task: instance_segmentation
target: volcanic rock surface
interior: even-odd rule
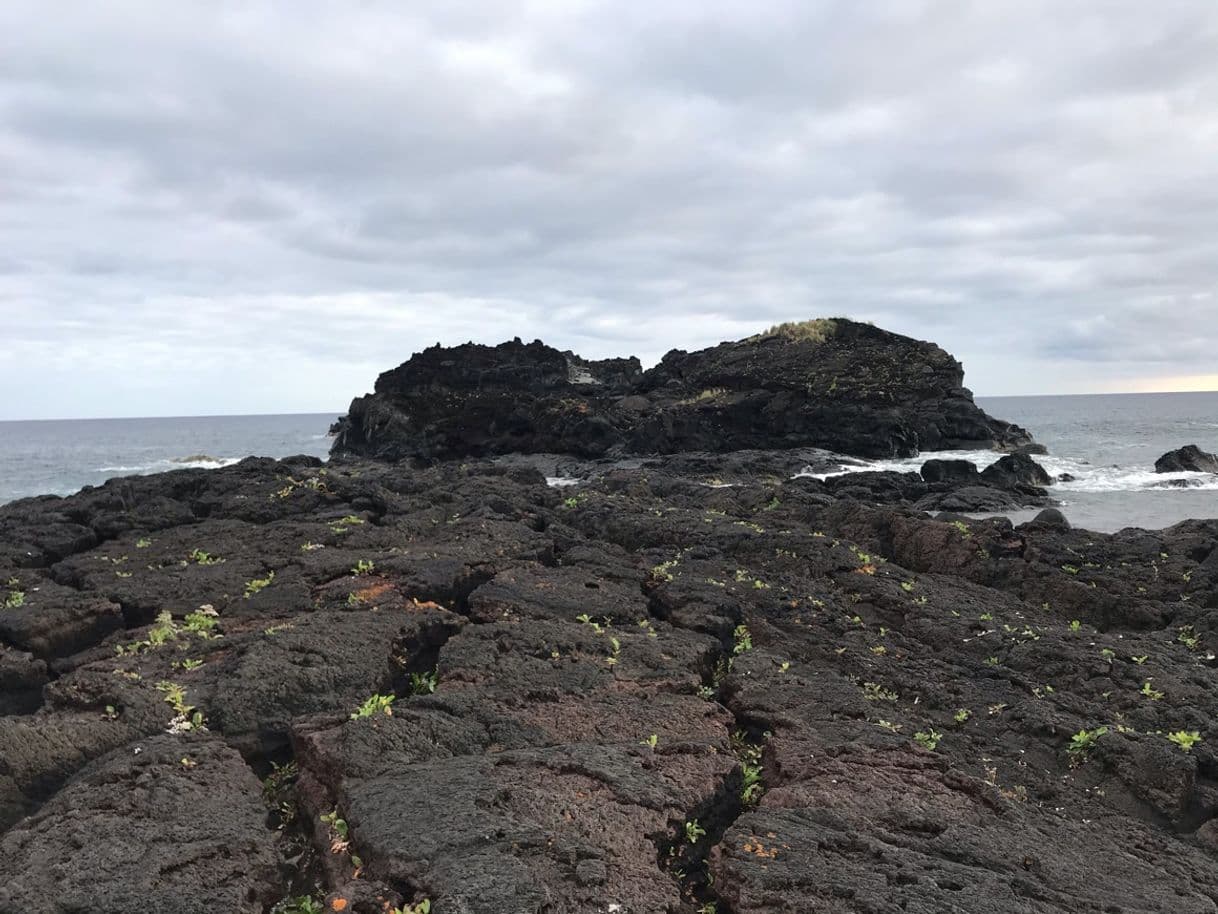
[[[992,448],[1011,450],[1033,444],[1026,430],[984,414],[964,387],[962,365],[939,347],[843,318],[781,326],[766,334],[690,353],[675,349],[646,372],[635,358],[591,362],[537,342],[428,348],[377,379],[374,393],[353,400],[347,415],[337,423],[334,453],[420,462],[515,453],[557,453],[587,457],[817,447],[860,457],[913,456],[924,450]]]
[[[68,498],[28,498],[0,510],[0,912],[349,912],[375,914],[428,901],[433,914],[782,914],[906,912],[1218,912],[1218,669],[1218,521],[1190,521],[1161,532],[1098,534],[1045,521],[930,519],[914,504],[979,482],[967,469],[792,479],[807,453],[724,457],[681,455],[608,470],[576,487],[552,487],[529,465],[475,459],[425,468],[363,460],[248,460],[231,467],[122,479]]]

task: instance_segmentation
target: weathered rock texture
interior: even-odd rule
[[[1182,472],[1186,471],[1199,472],[1218,473],[1218,456],[1201,450],[1195,443],[1164,454],[1155,462],[1155,471],[1159,473]]]
[[[644,372],[635,358],[588,362],[538,342],[429,348],[377,379],[374,393],[355,399],[335,429],[334,453],[423,462],[511,453],[564,453],[585,457],[813,446],[862,457],[912,456],[924,450],[959,448],[1014,448],[1031,444],[1027,431],[984,414],[964,387],[961,364],[938,346],[840,318],[777,328],[775,332],[694,352],[670,351],[656,367]]]
[[[118,480],[69,498],[32,498],[0,509],[0,913],[314,910],[375,914],[428,899],[433,914],[746,914],[918,912],[1218,912],[1218,643],[1218,521],[1190,521],[1161,532],[1090,533],[1054,522],[936,521],[910,506],[914,500],[983,484],[964,466],[939,467],[928,474],[853,474],[838,481],[790,477],[789,457],[759,454],[731,459],[733,485],[707,479],[705,457],[659,459],[571,488],[550,488],[536,469],[477,460],[423,469],[368,461],[248,460],[230,468]],[[1008,466],[1015,486],[1035,480],[1026,466]]]

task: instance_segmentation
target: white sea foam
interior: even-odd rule
[[[177,469],[195,468],[210,469],[230,466],[238,462],[242,458],[234,457],[215,458],[211,457],[203,457],[198,459],[184,458],[161,459],[144,464],[104,466],[94,468],[95,472],[119,474],[145,474]]]
[[[547,486],[556,487],[566,487],[578,485],[585,480],[572,477],[546,477]]]
[[[1033,456],[1054,479],[1063,474],[1073,475],[1074,481],[1054,483],[1053,492],[1063,496],[1071,492],[1121,492],[1128,491],[1171,492],[1205,490],[1218,490],[1218,475],[1193,472],[1157,473],[1150,466],[1093,466],[1084,460],[1050,455]],[[916,457],[873,461],[860,465],[843,463],[833,471],[816,473],[807,468],[795,476],[823,479],[855,472],[876,471],[918,472],[926,461],[933,459],[966,459],[982,470],[1002,457],[1002,453],[986,450],[927,452]],[[1185,481],[1187,488],[1171,485],[1172,481]]]

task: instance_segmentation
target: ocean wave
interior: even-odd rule
[[[230,466],[238,462],[242,458],[234,457],[212,457],[205,455],[196,455],[191,457],[165,458],[146,463],[127,465],[102,466],[94,468],[94,472],[117,474],[146,474],[176,469],[196,468],[201,469],[210,469]]]
[[[1143,491],[1152,492],[1173,492],[1207,490],[1218,490],[1218,475],[1197,472],[1157,473],[1150,466],[1093,465],[1083,459],[1050,455],[1038,455],[1033,458],[1055,479],[1065,473],[1075,478],[1071,481],[1055,483],[1052,488],[1055,494]],[[916,457],[872,461],[861,464],[843,462],[837,469],[827,472],[813,472],[809,467],[795,476],[821,479],[864,471],[919,472],[924,463],[932,459],[961,459],[970,461],[982,470],[1002,457],[1003,453],[987,450],[964,451],[926,452]]]
[[[546,484],[552,487],[566,487],[578,485],[585,480],[572,477],[546,477]]]

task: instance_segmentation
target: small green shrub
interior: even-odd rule
[[[1090,730],[1082,729],[1071,738],[1066,750],[1075,764],[1081,764],[1099,739],[1109,731],[1105,725]]]
[[[415,695],[421,695],[435,693],[438,683],[438,671],[434,669],[432,671],[420,673],[416,672],[410,674],[411,692]]]
[[[375,694],[367,699],[357,710],[350,715],[350,719],[360,719],[372,717],[380,712],[388,716],[392,716],[392,706],[396,696]]]
[[[863,682],[863,696],[865,700],[872,701],[889,701],[893,702],[897,701],[899,696],[895,691],[889,690],[877,683],[871,682]]]
[[[196,548],[191,551],[188,558],[189,562],[206,566],[220,564],[226,560],[221,557],[212,555],[204,550]]]
[[[215,637],[214,632],[219,620],[217,612],[209,607],[188,614],[185,618],[185,629],[205,640]]]
[[[275,572],[272,570],[267,573],[266,577],[252,579],[245,584],[244,591],[244,597],[247,599],[255,595],[263,590],[271,584],[275,576]]]
[[[1199,731],[1184,731],[1180,730],[1168,734],[1167,739],[1176,745],[1185,752],[1190,752],[1195,745],[1202,740]]]
[[[932,728],[928,731],[921,731],[915,732],[913,739],[926,749],[930,751],[934,751],[942,737],[942,734]]]
[[[343,534],[348,532],[352,527],[364,524],[366,522],[361,518],[354,515],[347,515],[329,524],[329,529],[336,534]]]

